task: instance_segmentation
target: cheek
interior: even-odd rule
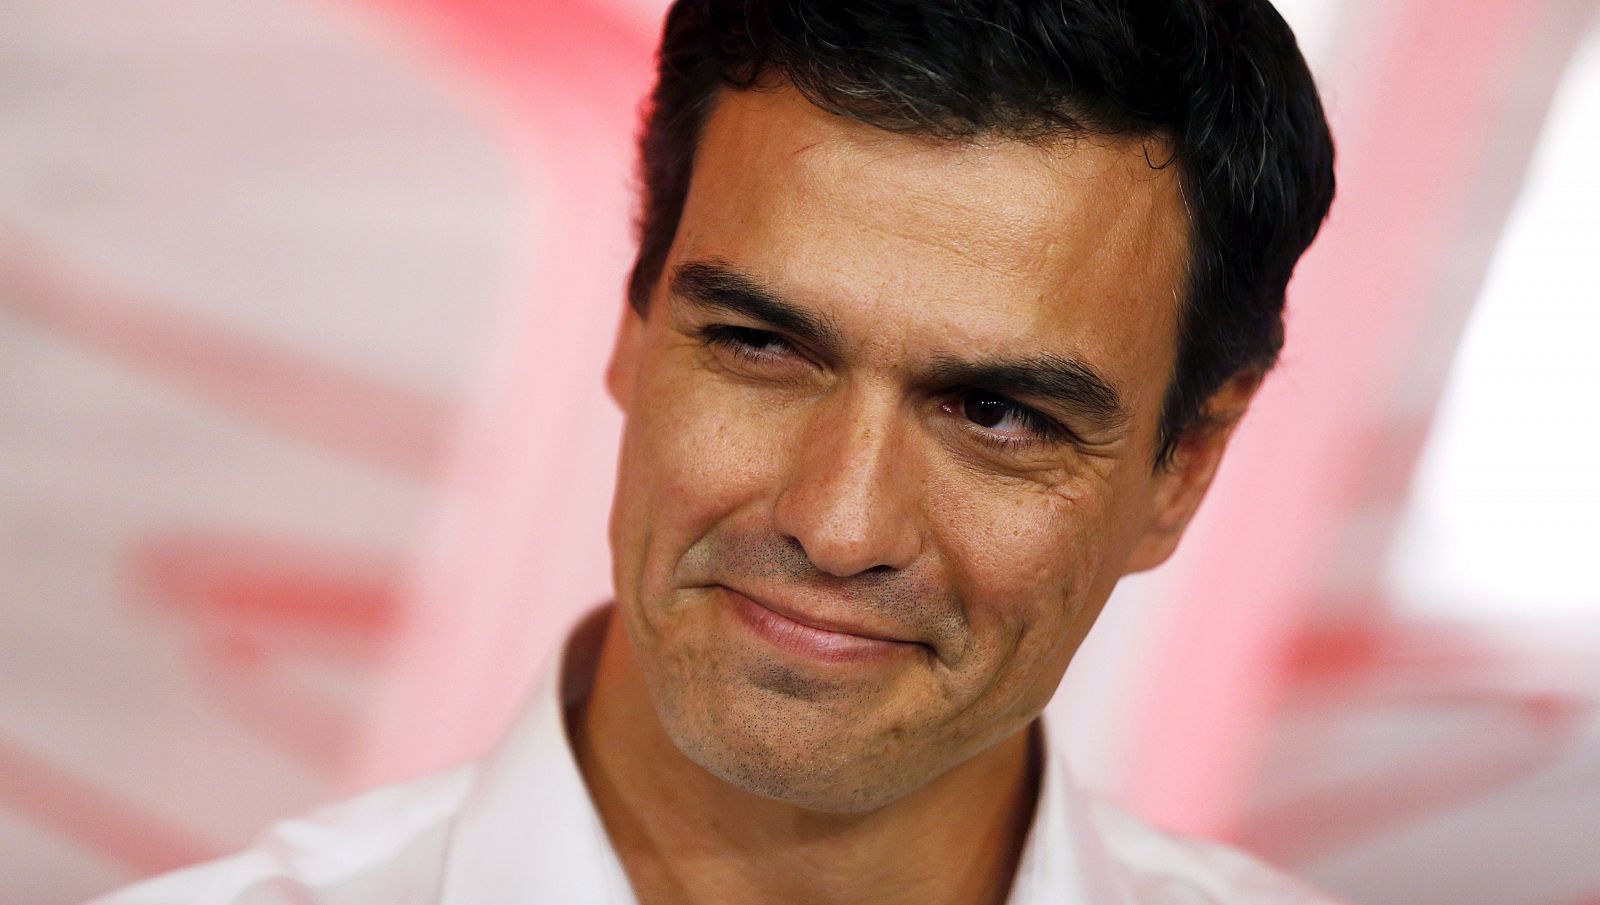
[[[1091,494],[1074,495],[1032,487],[1015,487],[999,492],[989,490],[943,493],[944,511],[935,517],[935,524],[943,526],[942,546],[947,547],[950,562],[959,563],[959,582],[973,622],[991,622],[1018,632],[1024,628],[1058,627],[1071,619],[1102,569],[1105,527],[1103,499]]]
[[[639,560],[647,585],[667,580],[681,554],[720,521],[761,495],[772,483],[773,451],[782,441],[757,412],[742,411],[737,395],[717,391],[702,375],[675,373],[664,360],[648,362],[639,384],[648,390],[634,397],[624,432],[613,533],[618,556],[631,551]]]
[[[1076,493],[1022,485],[975,487],[957,477],[959,486],[945,485],[938,497],[944,501],[933,519],[964,606],[973,641],[972,660],[962,671],[1001,709],[1029,719],[1048,700],[1103,600],[1107,569],[1108,497],[1103,486],[1095,485]]]

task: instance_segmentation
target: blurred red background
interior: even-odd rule
[[[378,0],[368,3],[12,0],[0,15],[0,468],[0,899],[44,905],[75,902],[127,880],[242,846],[264,823],[352,790],[469,758],[493,740],[568,619],[608,594],[604,525],[619,421],[599,382],[630,256],[632,140],[663,0]],[[1319,78],[1340,145],[1341,198],[1291,289],[1290,345],[1180,555],[1161,571],[1125,581],[1052,705],[1072,727],[1072,756],[1083,779],[1165,825],[1233,840],[1360,903],[1573,905],[1600,902],[1600,579],[1595,579],[1600,298],[1591,260],[1600,243],[1600,179],[1584,153],[1600,144],[1600,49],[1594,0],[1285,0]]]

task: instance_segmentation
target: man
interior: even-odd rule
[[[1038,718],[1117,579],[1169,556],[1210,482],[1228,437],[1281,345],[1284,285],[1332,200],[1332,149],[1315,90],[1289,31],[1265,0],[802,2],[680,0],[669,13],[643,143],[641,243],[607,386],[627,415],[611,529],[616,605],[589,618],[502,747],[480,765],[378,792],[274,831],[252,852],[143,885],[107,903],[850,903],[1264,903],[1324,901],[1235,852],[1166,836],[1074,791]]]

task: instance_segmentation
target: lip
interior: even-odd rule
[[[915,642],[887,638],[871,634],[865,629],[793,612],[776,604],[757,600],[725,586],[723,590],[736,616],[754,633],[775,646],[806,657],[827,662],[853,662],[877,660],[901,655],[921,645]]]

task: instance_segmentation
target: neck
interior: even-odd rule
[[[608,623],[591,696],[570,718],[578,762],[606,829],[642,905],[714,905],[752,902],[816,905],[871,902],[876,905],[964,903],[999,905],[1005,901],[1031,820],[1039,773],[1037,749],[1027,731],[1017,733],[887,806],[861,815],[818,812],[753,794],[723,782],[684,756],[665,733],[655,714],[620,619]]]

